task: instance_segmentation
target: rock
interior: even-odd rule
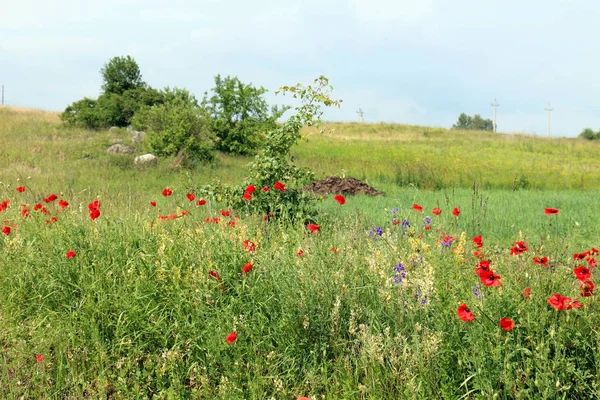
[[[107,152],[113,154],[130,154],[134,152],[134,148],[125,145],[119,144],[115,144],[113,145],[107,149]]]
[[[156,165],[158,162],[158,158],[152,154],[146,154],[139,156],[135,157],[134,162],[134,164],[139,165]]]
[[[133,131],[133,135],[132,140],[133,143],[138,143],[140,142],[146,137],[147,133],[142,131]]]
[[[113,126],[111,127],[110,127],[109,131],[119,131],[120,129],[121,128],[117,126]]]
[[[123,143],[124,141],[124,140],[119,138],[115,138],[110,140],[110,143],[114,144],[119,143]]]

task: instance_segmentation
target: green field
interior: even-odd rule
[[[0,201],[11,202],[0,210],[0,227],[11,229],[0,236],[0,393],[2,398],[298,399],[474,399],[505,398],[598,399],[600,380],[600,313],[589,283],[596,280],[593,248],[600,248],[597,200],[600,190],[598,144],[578,139],[554,139],[385,124],[328,124],[329,132],[305,131],[306,140],[293,150],[297,164],[311,167],[319,178],[335,175],[356,177],[387,193],[381,197],[348,196],[341,206],[330,195],[319,204],[318,233],[310,233],[303,224],[249,215],[238,209],[226,217],[220,214],[223,205],[210,198],[200,207],[185,197],[215,179],[234,184],[244,179],[250,159],[219,154],[214,164],[183,170],[162,159],[157,168],[133,168],[133,156],[110,156],[105,152],[112,138],[130,139],[128,131],[90,131],[63,129],[56,114],[0,107]],[[502,285],[488,287],[473,270],[481,259],[489,260]],[[474,314],[471,323],[461,320],[456,311],[464,302]],[[100,201],[100,217],[92,221],[88,204]],[[528,245],[526,253],[511,255],[511,249],[522,240]],[[591,277],[579,279],[573,269],[588,265]],[[501,318],[510,318],[516,326],[508,332],[499,327]],[[555,292],[572,299],[554,303],[561,311],[548,303]],[[549,257],[546,267],[535,263],[532,257]],[[558,215],[545,215],[545,208],[559,208]],[[483,247],[478,248],[472,238],[483,236]],[[162,221],[159,216],[174,213],[179,217]],[[174,190],[170,197],[160,194],[166,186]],[[256,244],[255,252],[243,245],[246,240]],[[241,271],[246,262],[253,264],[250,272]],[[225,340],[234,331],[237,337],[231,344]],[[63,210],[57,203],[61,198],[69,203]],[[432,214],[434,206],[443,210],[439,217]],[[422,213],[412,209],[415,203],[424,207]],[[575,261],[574,254],[592,252]],[[58,200],[44,202],[54,192]],[[33,211],[38,203],[47,210]],[[219,217],[219,224],[204,221]]]

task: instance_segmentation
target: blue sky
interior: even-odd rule
[[[546,134],[546,105],[552,103],[552,136],[577,136],[585,126],[600,130],[600,55],[597,44],[600,33],[600,4],[595,0],[562,1],[512,0],[300,0],[296,1],[142,0],[34,0],[3,1],[0,7],[0,84],[5,84],[5,104],[62,111],[69,103],[84,97],[98,97],[102,82],[99,70],[112,56],[131,55],[138,61],[144,80],[153,87],[177,86],[187,88],[199,98],[212,87],[215,74],[239,76],[240,80],[270,89],[269,102],[286,103],[272,93],[279,86],[311,81],[321,75],[327,76],[334,87],[334,97],[344,99],[342,108],[325,112],[327,120],[355,121],[357,108],[362,107],[367,122],[392,122],[450,127],[461,112],[491,118],[493,98],[498,99],[498,131]]]

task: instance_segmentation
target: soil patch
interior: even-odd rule
[[[350,195],[363,194],[373,196],[383,195],[384,193],[377,190],[368,184],[354,178],[328,177],[326,179],[314,182],[302,188],[302,190],[311,191],[318,194],[352,194]]]

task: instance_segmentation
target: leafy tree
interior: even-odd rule
[[[81,128],[94,129],[98,129],[104,126],[104,121],[102,115],[98,112],[96,100],[85,97],[84,99],[77,101],[66,107],[65,111],[60,116],[61,120],[69,125]]]
[[[124,57],[113,57],[100,71],[103,78],[102,90],[106,93],[114,93],[120,95],[129,90],[141,88],[146,86],[142,79],[142,76],[138,64],[131,56],[128,55]]]
[[[276,105],[269,110],[269,106],[262,96],[267,91],[263,87],[257,88],[250,84],[245,84],[237,78],[228,76],[222,79],[218,74],[215,78],[215,86],[212,90],[212,96],[208,97],[208,93],[205,93],[202,104],[207,110],[210,115],[210,129],[217,138],[217,148],[224,152],[240,154],[254,154],[264,141],[264,135],[266,131],[275,128],[277,120],[289,107],[278,108]]]
[[[596,132],[595,132],[590,128],[586,128],[580,133],[579,137],[584,139],[591,140],[600,140],[600,131]]]
[[[208,127],[208,117],[204,109],[200,107],[195,97],[186,90],[177,88],[171,89],[167,88],[162,92],[163,102],[141,108],[134,116],[132,122],[133,126],[146,131],[148,135],[145,141],[146,148],[154,154],[160,156],[168,156],[177,155],[179,159],[204,161],[213,159],[214,138]]]
[[[452,129],[461,130],[474,130],[493,131],[493,121],[489,119],[483,119],[480,115],[476,114],[472,117],[465,114],[466,113],[461,113],[456,124],[453,125]]]

